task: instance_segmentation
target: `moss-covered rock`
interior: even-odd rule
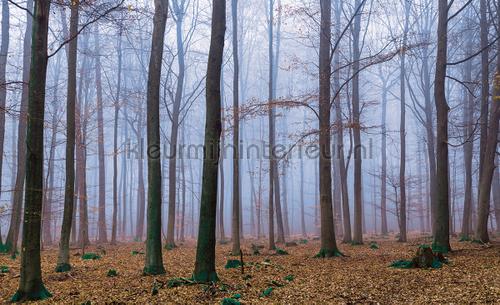
[[[95,253],[89,253],[91,252],[83,254],[81,258],[84,260],[96,260],[101,259],[101,256]]]
[[[241,267],[242,264],[240,260],[236,260],[232,259],[233,260],[228,260],[225,266],[226,269],[229,269]]]

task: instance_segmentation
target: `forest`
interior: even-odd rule
[[[86,304],[500,304],[500,153],[498,149],[500,112],[500,0],[26,0],[1,0],[0,79],[0,303]]]

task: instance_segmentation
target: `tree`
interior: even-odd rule
[[[497,55],[496,71],[494,79],[492,103],[490,112],[485,149],[483,157],[482,170],[480,171],[479,188],[478,213],[477,224],[475,235],[475,239],[485,243],[489,242],[488,227],[488,220],[490,212],[490,195],[492,188],[493,177],[495,169],[495,164],[496,152],[498,141],[500,113],[500,56]],[[497,27],[500,26],[500,15],[497,16]],[[500,12],[500,3],[497,3],[497,12]],[[497,42],[497,47],[500,47],[500,39]]]
[[[406,56],[404,50],[400,57],[400,97],[401,101],[400,106],[400,139],[401,143],[400,158],[400,197],[401,195],[400,204],[400,231],[399,242],[407,242],[407,227],[406,223],[407,221],[406,205],[406,129]],[[409,18],[411,6],[409,0],[403,0],[404,4],[404,26],[403,33],[402,50],[407,47],[409,24]]]
[[[121,84],[122,58],[122,28],[120,24],[119,30],[117,47],[118,55],[117,87],[116,91],[114,107],[114,131],[113,144],[114,148],[113,153],[113,212],[111,244],[116,244],[118,220],[118,202],[117,181],[118,177],[117,168],[118,170],[117,160],[119,151],[118,150],[118,125],[120,105]]]
[[[10,13],[8,1],[6,0],[2,0],[2,13],[1,30],[2,36],[0,50],[0,118],[0,156],[4,155],[5,125],[5,112],[7,91],[6,82],[6,67],[8,54],[9,44]],[[0,160],[0,177],[2,177],[3,161],[3,157]],[[2,245],[2,238],[0,232],[0,245]],[[0,180],[0,197],[1,195],[1,185],[2,185]]]
[[[160,100],[160,84],[166,22],[168,13],[168,0],[155,0],[155,11],[153,21],[153,30],[151,52],[149,64],[147,92],[147,138],[148,170],[148,189],[147,232],[146,249],[144,273],[153,275],[165,273],[162,257],[161,232],[161,165],[159,104]]]
[[[65,192],[63,220],[61,228],[61,239],[59,245],[59,251],[58,260],[56,268],[56,272],[65,272],[71,270],[69,258],[69,245],[73,219],[73,212],[75,204],[75,137],[76,91],[77,81],[76,77],[77,63],[77,53],[78,39],[77,34],[78,30],[79,10],[79,0],[71,2],[70,6],[71,10],[70,25],[70,36],[67,38],[72,40],[69,42],[68,61],[67,111],[67,130],[66,153],[66,171]]]
[[[348,189],[347,170],[345,162],[344,147],[344,132],[342,116],[342,108],[340,94],[336,94],[334,102],[335,110],[335,122],[337,127],[336,142],[338,151],[335,153],[338,153],[337,160],[341,185],[342,201],[343,236],[343,242],[347,243],[351,242],[351,226]],[[337,48],[334,52],[333,56],[334,64],[334,84],[335,92],[339,92],[340,88],[340,50]],[[335,0],[335,23],[340,26],[343,2],[342,0]],[[336,40],[340,42],[341,36],[340,27],[336,26]]]
[[[104,138],[103,106],[102,80],[101,75],[101,64],[100,57],[96,55],[95,62],[95,72],[97,109],[98,131],[98,152],[99,174],[99,181],[98,226],[98,239],[99,243],[107,243],[106,210],[106,191],[105,187],[106,183],[105,169]],[[99,34],[97,28],[94,36],[95,46],[95,53],[98,55],[100,51]]]
[[[48,58],[47,51],[48,27],[50,12],[50,0],[36,0],[34,9],[33,20],[32,55],[31,59],[30,74],[26,144],[30,148],[26,153],[26,181],[22,247],[21,252],[21,264],[19,288],[12,298],[12,302],[17,302],[46,299],[51,296],[44,286],[41,274],[40,247],[41,217],[43,197],[43,172],[44,152],[43,148],[44,128],[45,92],[47,65]]]
[[[211,39],[208,60],[206,83],[206,115],[204,149],[203,172],[199,227],[195,267],[193,279],[199,282],[213,282],[218,280],[215,267],[216,223],[217,197],[218,165],[220,152],[221,120],[221,95],[220,91],[222,63],[224,47],[224,40],[226,24],[226,4],[225,0],[214,0],[212,12]]]
[[[233,131],[233,182],[232,211],[232,239],[233,243],[232,250],[232,255],[238,255],[240,252],[240,179],[239,140],[240,133],[239,122],[239,64],[238,41],[238,0],[232,0],[232,35],[234,75],[233,76],[233,118],[234,122]]]
[[[331,75],[331,0],[321,0],[321,23],[320,38],[319,61],[319,185],[320,199],[321,221],[321,248],[318,257],[332,257],[341,255],[336,245],[335,232],[332,204],[332,191],[331,154],[330,139],[331,141],[330,126],[330,108],[331,90],[330,92]]]
[[[16,253],[21,222],[21,218],[23,195],[25,181],[26,163],[26,139],[27,115],[29,88],[28,86],[30,74],[30,67],[32,36],[32,26],[33,20],[32,16],[33,4],[33,0],[27,0],[26,23],[26,29],[23,44],[23,88],[21,96],[20,114],[19,118],[17,152],[17,168],[14,193],[13,195],[12,210],[10,225],[5,245],[8,250],[12,253]]]
[[[445,85],[446,73],[447,53],[448,4],[447,0],[439,0],[438,5],[438,20],[437,37],[439,37],[437,48],[436,67],[434,87],[434,94],[436,110],[437,131],[436,160],[436,177],[437,183],[436,192],[436,204],[434,222],[433,226],[434,232],[433,251],[445,253],[451,250],[449,239],[449,177],[448,173],[449,169],[448,142],[448,115],[449,107],[446,100]]]
[[[362,175],[361,142],[360,109],[359,73],[360,71],[360,41],[361,19],[361,10],[355,15],[353,24],[352,51],[352,58],[353,62],[352,67],[352,71],[353,75],[352,80],[352,113],[354,148],[354,220],[353,243],[359,244],[363,244],[363,236],[362,221],[363,217],[362,200]],[[355,7],[358,8],[365,3],[359,0],[355,0]]]

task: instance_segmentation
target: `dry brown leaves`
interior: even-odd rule
[[[387,266],[394,260],[411,258],[419,244],[430,241],[414,239],[408,244],[394,243],[394,237],[376,240],[381,248],[377,250],[370,249],[368,242],[361,246],[341,245],[341,251],[348,256],[343,258],[321,259],[313,258],[319,249],[319,241],[313,241],[293,247],[285,248],[291,255],[279,256],[261,249],[261,255],[253,256],[250,247],[252,241],[244,241],[245,277],[241,273],[241,269],[224,269],[227,259],[240,259],[230,256],[230,245],[217,245],[217,270],[222,283],[213,286],[197,285],[172,288],[162,287],[157,295],[152,296],[151,292],[155,278],[142,275],[144,254],[132,255],[132,251],[145,251],[142,243],[123,244],[118,246],[106,246],[106,253],[100,260],[86,261],[75,255],[77,250],[72,251],[71,262],[74,270],[66,275],[53,272],[58,255],[55,247],[42,252],[45,287],[55,296],[41,303],[48,304],[80,304],[90,300],[92,304],[118,303],[157,304],[219,304],[223,298],[241,294],[241,304],[419,304],[442,303],[454,304],[477,303],[500,303],[500,243],[485,247],[470,243],[452,243],[454,253],[450,254],[450,264],[436,270],[394,269]],[[155,279],[160,283],[165,283],[173,277],[190,277],[194,264],[195,247],[193,242],[189,242],[171,251],[164,251],[164,262],[168,273]],[[8,256],[0,256],[0,264],[10,267],[10,272],[0,276],[0,302],[7,302],[16,289],[19,279],[19,258],[14,261]],[[262,292],[269,287],[275,287],[269,297],[261,297]],[[107,271],[114,268],[118,273],[118,277],[107,277]],[[284,279],[288,275],[294,275],[294,280],[289,282]],[[265,240],[257,242],[265,246]],[[86,251],[96,250],[92,247]]]

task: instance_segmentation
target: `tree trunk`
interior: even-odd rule
[[[9,229],[5,245],[8,250],[13,254],[16,252],[21,222],[21,217],[24,186],[25,182],[26,166],[26,139],[28,100],[29,90],[28,85],[30,78],[30,64],[32,49],[32,29],[33,19],[31,13],[33,10],[33,0],[28,0],[26,5],[27,9],[26,18],[26,28],[23,45],[23,87],[21,96],[21,100],[19,120],[17,139],[18,139],[17,148],[17,168],[14,192],[13,196],[12,211]]]
[[[148,195],[147,230],[146,251],[144,273],[153,275],[165,273],[162,256],[161,229],[162,183],[161,179],[160,124],[160,86],[164,41],[166,23],[168,11],[168,0],[155,0],[155,11],[153,21],[153,29],[151,53],[149,65],[148,77],[147,100],[147,136],[148,170]]]
[[[216,222],[218,167],[220,149],[219,145],[221,133],[221,96],[220,92],[222,63],[224,47],[224,38],[226,23],[226,5],[225,0],[213,0],[211,36],[210,49],[209,51],[206,84],[206,117],[204,150],[203,171],[199,227],[195,267],[193,275],[194,280],[200,282],[213,282],[218,280],[217,274],[215,268]]]
[[[101,74],[101,64],[100,57],[96,55],[96,62],[95,66],[96,80],[97,113],[98,123],[98,151],[99,173],[99,188],[98,221],[98,243],[107,243],[106,210],[106,181],[105,170],[104,133],[103,110],[103,100]],[[99,39],[99,34],[97,30],[94,37],[95,41],[95,53],[99,55],[100,50]]]
[[[144,235],[145,204],[145,193],[144,178],[144,174],[143,163],[144,165],[143,156],[143,152],[142,145],[143,141],[141,132],[143,127],[143,110],[142,105],[139,110],[139,115],[137,133],[137,140],[140,145],[140,152],[137,159],[138,165],[138,176],[137,199],[137,210],[136,233],[136,240],[141,242]]]
[[[493,190],[494,208],[494,212],[496,223],[496,231],[500,233],[500,172],[499,167],[500,165],[498,161],[498,156],[497,158],[497,162],[495,171],[493,179]]]
[[[9,5],[7,0],[2,0],[2,13],[1,32],[2,34],[0,50],[0,109],[2,109],[0,112],[0,156],[2,156],[0,159],[0,177],[3,177],[2,172],[3,167],[3,163],[5,132],[5,120],[6,98],[7,94],[6,79],[6,67],[8,54],[9,44],[10,18],[10,14]],[[1,232],[0,235],[0,245],[3,245],[2,241]],[[0,197],[1,195],[1,188],[2,184],[0,180]]]
[[[360,66],[359,62],[360,56],[360,45],[361,11],[354,17],[353,30],[353,46],[352,50],[353,54],[353,66],[352,71],[353,75],[352,82],[352,115],[354,146],[354,222],[353,243],[358,244],[363,244],[363,219],[362,186],[362,156],[360,116],[360,107],[359,76]],[[355,7],[357,8],[362,4],[359,0],[355,0]]]
[[[437,37],[441,37],[438,41],[436,63],[436,69],[434,87],[434,95],[437,114],[437,141],[436,152],[437,156],[436,161],[437,198],[434,221],[434,235],[433,250],[436,252],[446,253],[451,250],[449,239],[449,177],[448,173],[449,169],[448,142],[448,116],[449,108],[446,99],[445,89],[447,50],[448,5],[447,0],[439,0],[438,21]]]
[[[387,103],[388,101],[387,96],[389,88],[388,89],[386,85],[386,81],[384,81],[384,85],[382,90],[382,123],[381,160],[382,163],[381,172],[381,231],[382,235],[388,235],[387,214],[387,129],[386,125],[387,117]]]
[[[238,0],[232,0],[232,30],[233,62],[233,112],[233,176],[232,215],[232,243],[233,241],[232,252],[233,255],[239,255],[240,251],[240,181],[239,138],[240,134],[239,123],[239,64],[238,41]]]
[[[117,84],[116,95],[114,105],[114,116],[113,149],[113,206],[112,225],[112,229],[111,244],[116,244],[118,223],[118,187],[117,183],[118,179],[118,166],[117,162],[118,156],[118,125],[120,105],[121,81],[122,59],[122,31],[120,27],[118,35],[118,59]]]
[[[407,219],[406,196],[406,81],[405,73],[406,75],[406,53],[403,51],[400,58],[401,61],[400,66],[400,93],[401,97],[400,110],[400,169],[399,177],[400,191],[400,231],[399,242],[407,242]],[[409,1],[404,1],[405,16],[403,40],[402,50],[406,48],[409,24],[410,9],[411,9]]]
[[[342,201],[343,236],[343,242],[347,243],[351,242],[351,226],[349,202],[347,172],[345,164],[344,148],[342,110],[340,94],[336,94],[337,96],[334,101],[335,105],[335,122],[337,129],[337,138],[336,142],[338,146],[336,154],[339,171],[341,187]],[[336,93],[340,90],[340,52],[337,48],[334,53],[334,59],[335,71],[333,75],[334,77],[334,86]],[[342,0],[337,0],[335,3],[335,22],[338,26],[341,21],[342,8],[343,4]],[[336,26],[336,38],[337,40],[341,37],[340,27]]]
[[[226,240],[224,224],[224,215],[225,193],[225,183],[224,166],[223,157],[219,161],[220,180],[219,185],[220,185],[219,192],[219,227],[220,241],[224,241]],[[224,109],[221,112],[221,122],[222,130],[224,130]],[[223,132],[221,135],[221,147],[225,147],[225,136]],[[223,86],[221,83],[221,90],[223,93]],[[224,94],[221,94],[223,99]],[[223,74],[221,78],[223,81]]]
[[[331,139],[330,130],[330,117],[331,109],[330,105],[331,93],[330,89],[331,77],[331,61],[330,57],[331,43],[331,0],[321,0],[321,21],[319,59],[319,185],[320,199],[321,221],[321,248],[318,256],[323,257],[330,257],[339,256],[340,254],[336,244],[332,203],[331,150],[330,143]]]
[[[461,232],[461,238],[467,239],[472,233],[472,171],[473,148],[474,144],[473,142],[474,124],[473,120],[474,106],[474,97],[467,89],[473,90],[472,86],[468,85],[468,87],[463,89],[464,95],[463,122],[463,133],[464,143],[463,147],[464,169],[464,179],[465,183],[464,188],[464,197],[463,212]],[[464,70],[464,84],[471,84],[472,80],[472,61],[468,61],[465,65]],[[466,48],[466,53],[469,57],[472,52],[472,37],[468,34],[465,38],[467,43]]]
[[[488,0],[480,0],[480,13],[480,19],[479,23],[480,27],[480,46],[482,51],[481,54],[481,86],[480,109],[480,138],[479,161],[479,177],[481,178],[485,156],[488,128],[488,110],[489,106],[488,104],[490,91],[489,84],[489,59],[488,38],[488,34],[489,30],[487,13],[488,7]],[[477,188],[481,188],[481,183],[479,183]]]
[[[25,209],[23,227],[23,235],[21,253],[21,264],[19,288],[12,298],[12,302],[21,302],[33,300],[42,300],[52,296],[43,285],[41,273],[40,250],[41,217],[43,196],[43,176],[44,154],[43,146],[44,130],[45,92],[48,55],[47,54],[48,26],[50,11],[50,1],[38,0],[35,5],[33,21],[33,43],[30,74],[27,132],[26,138],[29,149],[26,154],[26,176]]]
[[[183,98],[183,94],[185,77],[185,57],[184,40],[182,35],[183,27],[183,20],[185,12],[184,1],[179,3],[175,0],[173,7],[173,12],[175,16],[176,28],[177,56],[179,70],[177,79],[177,83],[171,116],[172,125],[171,127],[168,175],[169,175],[168,213],[167,234],[167,246],[172,248],[175,247],[175,235],[176,207],[177,163],[177,148],[180,119],[180,111]]]
[[[489,120],[489,124],[487,132],[487,136],[485,149],[483,157],[484,158],[479,181],[478,215],[475,235],[475,239],[485,243],[489,243],[488,226],[488,219],[490,212],[490,196],[495,168],[496,149],[498,142],[500,111],[500,56],[497,56],[496,72],[494,78],[492,103]],[[500,26],[500,16],[497,16],[497,26]],[[500,3],[497,3],[497,11],[500,11]],[[500,39],[497,43],[497,47],[500,47]]]
[[[72,39],[69,43],[68,58],[68,75],[67,98],[67,130],[66,153],[66,172],[63,220],[61,228],[61,236],[59,246],[59,251],[56,272],[66,272],[71,270],[69,255],[69,244],[73,220],[73,214],[75,203],[75,133],[76,97],[77,81],[76,77],[77,63],[78,30],[79,12],[79,4],[77,0],[70,4],[71,11],[69,37],[66,39]]]

